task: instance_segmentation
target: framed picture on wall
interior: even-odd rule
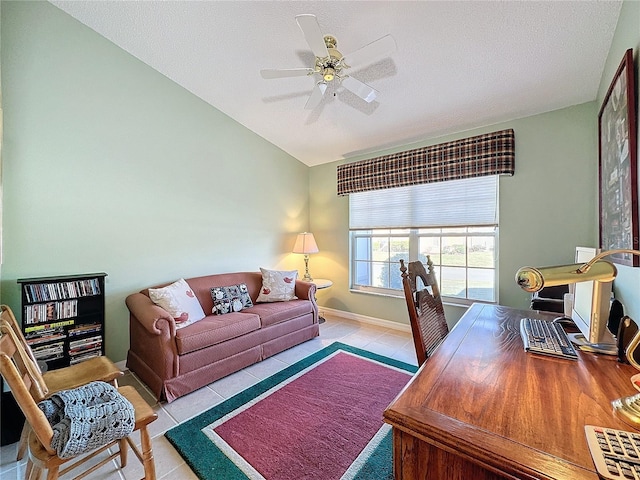
[[[599,195],[600,227],[600,246],[603,250],[620,249],[639,249],[638,173],[637,168],[637,134],[634,87],[634,70],[632,49],[628,49],[616,73],[605,97],[598,116],[599,134]],[[640,258],[627,254],[615,254],[608,258],[615,263],[636,266],[640,266]]]

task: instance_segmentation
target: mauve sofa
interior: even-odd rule
[[[296,280],[295,289],[296,300],[268,303],[255,303],[262,285],[262,276],[260,272],[243,272],[212,275],[186,279],[207,316],[199,321],[178,330],[172,316],[150,300],[148,289],[129,295],[125,300],[130,313],[130,346],[126,364],[152,391],[158,399],[164,399],[170,402],[179,397],[211,383],[218,379],[319,335],[318,310],[315,298],[316,285]],[[241,283],[246,284],[254,306],[243,310],[222,315],[211,315],[213,303],[210,291],[212,287],[235,285]]]

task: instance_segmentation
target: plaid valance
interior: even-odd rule
[[[513,128],[486,134],[384,156],[337,166],[337,191],[338,195],[404,186],[498,174],[514,175],[515,160],[514,134]]]

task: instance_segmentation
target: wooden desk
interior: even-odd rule
[[[633,429],[613,416],[610,402],[616,398],[636,393],[629,378],[637,372],[631,366],[618,363],[616,358],[580,352],[578,361],[540,356],[525,352],[519,332],[519,321],[524,315],[550,319],[554,316],[491,305],[474,304],[459,321],[446,339],[384,413],[385,421],[393,426],[394,472],[397,480],[438,480],[535,479],[598,480],[585,438],[584,425],[589,424],[626,430]]]

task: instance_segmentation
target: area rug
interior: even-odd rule
[[[337,342],[292,365],[193,418],[167,431],[165,435],[201,480],[243,480],[247,479],[286,480],[314,479],[319,480],[383,480],[392,478],[392,444],[390,427],[383,423],[383,411],[407,383],[418,367]]]

